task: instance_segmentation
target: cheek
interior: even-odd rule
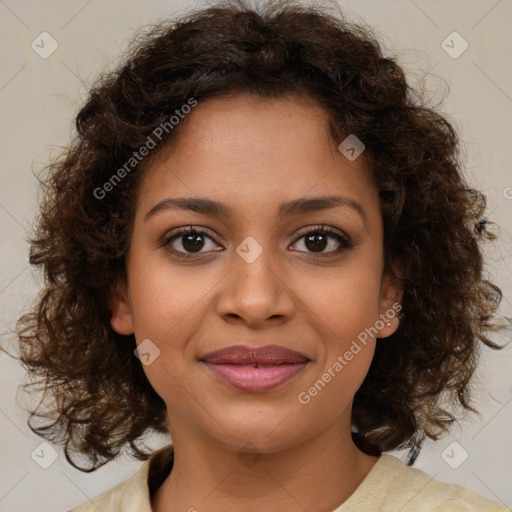
[[[211,272],[173,267],[161,257],[154,258],[135,255],[131,258],[129,266],[131,304],[135,337],[139,346],[144,342],[153,356],[150,364],[143,364],[143,369],[151,385],[166,403],[173,403],[181,397],[187,396],[187,389],[192,388],[193,378],[188,370],[190,352],[194,349],[189,342],[205,317],[204,305],[208,302],[208,294],[214,291],[218,277],[212,276]],[[174,405],[179,409],[179,402]]]
[[[185,269],[169,264],[164,257],[152,258],[147,258],[145,265],[142,258],[135,259],[131,262],[130,275],[130,287],[135,334],[137,339],[151,338],[156,342],[167,344],[170,340],[179,345],[178,333],[181,338],[186,338],[189,328],[197,324],[198,312],[201,308],[202,301],[206,300],[208,293],[214,285],[216,280],[208,272],[197,269]]]
[[[371,267],[353,265],[339,271],[336,276],[322,281],[323,286],[311,286],[306,302],[310,322],[315,323],[315,330],[323,341],[323,349],[319,356],[319,377],[321,381],[317,387],[323,396],[320,402],[325,401],[338,408],[351,399],[365,378],[373,357],[376,342],[375,332],[372,328],[379,317],[380,274]]]
[[[378,318],[379,312],[380,274],[371,268],[353,266],[339,269],[339,272],[319,281],[312,282],[307,288],[308,292],[304,300],[309,310],[313,312],[312,318],[318,317],[317,322],[325,340],[329,341],[341,350],[349,339],[354,339],[367,328],[373,325]]]

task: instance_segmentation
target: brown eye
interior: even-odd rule
[[[306,249],[306,252],[316,253],[320,255],[327,255],[339,253],[354,246],[348,237],[329,228],[321,227],[323,228],[315,228],[303,233],[297,241],[304,239],[303,243]],[[325,249],[334,246],[334,249],[325,251]],[[334,240],[335,244],[329,243],[330,240]]]
[[[217,246],[215,242],[205,231],[188,227],[190,228],[183,229],[167,237],[164,241],[162,245],[168,247],[173,253],[177,254],[181,257],[192,257],[196,254],[202,254],[210,251],[203,251],[208,241],[214,242],[213,247]]]
[[[325,249],[328,244],[328,238],[325,234],[319,233],[314,233],[305,236],[305,246],[313,252],[321,252]]]
[[[197,252],[201,250],[205,243],[204,235],[197,233],[192,234],[181,235],[181,244],[183,248],[187,251],[192,252]]]

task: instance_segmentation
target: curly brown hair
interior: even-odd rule
[[[51,406],[46,411],[31,410],[28,426],[43,438],[63,444],[68,462],[82,471],[93,471],[117,456],[127,444],[133,456],[143,461],[150,455],[140,443],[147,431],[168,432],[165,403],[151,386],[135,354],[135,337],[118,335],[110,325],[109,297],[116,282],[125,278],[125,258],[129,245],[140,174],[181,128],[167,131],[155,151],[114,183],[111,178],[147,141],[149,136],[187,102],[242,93],[278,98],[297,93],[317,101],[329,115],[332,136],[338,144],[348,134],[355,134],[365,144],[365,155],[379,191],[384,225],[385,272],[390,272],[403,292],[404,317],[397,332],[377,347],[371,367],[353,402],[353,436],[357,446],[370,455],[394,449],[408,449],[408,465],[414,462],[426,437],[438,439],[456,418],[441,405],[445,403],[472,411],[470,381],[477,364],[481,344],[501,349],[487,337],[501,298],[501,289],[484,279],[482,243],[494,237],[484,229],[485,195],[467,185],[462,175],[459,138],[447,118],[428,105],[419,91],[410,86],[396,58],[386,57],[371,27],[347,22],[340,10],[279,0],[256,8],[234,0],[189,13],[177,21],[166,21],[138,34],[118,68],[98,78],[76,120],[77,134],[63,154],[47,166],[40,217],[31,244],[30,263],[43,269],[46,282],[33,310],[19,318],[17,328],[21,363],[37,381],[23,385],[51,396]],[[85,455],[90,465],[82,468],[69,456],[71,452]],[[30,425],[33,417],[52,419],[51,424],[37,427]],[[399,262],[400,273],[394,273],[390,262]],[[99,198],[108,188],[108,199]]]

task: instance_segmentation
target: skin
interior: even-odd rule
[[[127,283],[119,283],[111,302],[111,326],[121,334],[134,334],[138,344],[149,338],[161,352],[151,364],[142,366],[152,386],[166,403],[175,456],[174,468],[151,501],[154,512],[186,510],[231,511],[332,511],[351,495],[379,459],[360,452],[351,439],[351,409],[353,397],[367,374],[378,340],[374,338],[305,406],[298,401],[298,394],[308,390],[350,347],[353,340],[400,301],[400,293],[383,272],[383,228],[378,195],[363,155],[350,162],[339,150],[329,134],[327,113],[311,100],[296,96],[274,99],[240,95],[200,102],[184,120],[171,145],[149,164],[139,187],[130,248],[127,259]],[[212,375],[197,359],[209,352],[237,344],[256,346],[276,344],[301,352],[311,359],[305,369],[285,384],[266,392],[250,393],[233,388]],[[360,203],[365,215],[346,205],[279,218],[278,207],[285,201],[328,195],[342,195]],[[202,197],[221,202],[234,211],[228,218],[186,209],[162,209],[145,219],[148,212],[159,202],[170,197]],[[341,245],[328,235],[318,253],[299,230],[324,225],[349,237],[354,246],[335,252]],[[191,225],[209,232],[197,253],[182,245],[183,236],[164,244],[177,230]],[[248,237],[253,237],[264,251],[249,264],[235,250]],[[388,337],[397,329],[397,320],[379,330],[378,338]],[[178,255],[189,253],[193,257],[185,260]]]

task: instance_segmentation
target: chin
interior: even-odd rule
[[[227,411],[222,418],[217,418],[220,424],[216,423],[209,425],[214,428],[210,435],[218,441],[236,451],[243,449],[243,451],[259,453],[276,453],[290,448],[302,442],[307,435],[306,421],[302,418],[300,422],[301,428],[297,427],[298,421],[290,411],[268,407],[258,407],[241,410]]]

